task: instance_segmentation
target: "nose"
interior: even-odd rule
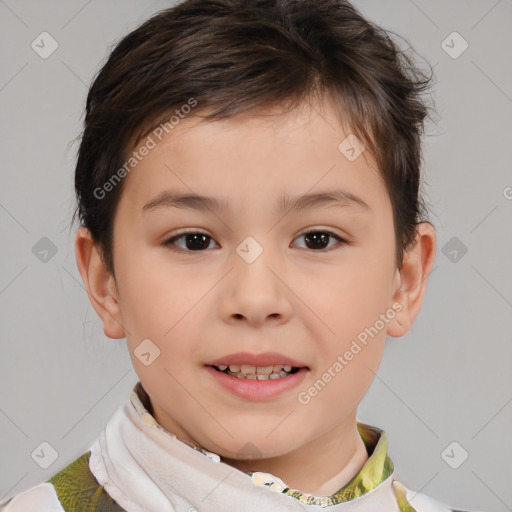
[[[234,266],[222,285],[219,307],[219,313],[226,322],[233,323],[244,322],[253,327],[260,327],[269,322],[274,325],[278,325],[288,322],[292,313],[292,305],[291,300],[293,293],[287,285],[287,277],[282,270],[283,266],[271,251],[264,251],[254,260],[249,262],[240,257],[233,258]]]

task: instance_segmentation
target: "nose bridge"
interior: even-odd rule
[[[244,317],[251,323],[262,323],[267,318],[279,317],[283,321],[289,317],[291,310],[290,302],[286,292],[287,288],[279,278],[281,265],[277,258],[279,248],[269,246],[271,236],[263,237],[265,241],[255,236],[248,236],[236,247],[231,259],[233,268],[228,282],[228,289],[224,289],[221,299],[221,314],[226,318],[237,318]]]
[[[270,268],[280,266],[276,259],[276,248],[272,248],[269,241],[271,237],[261,235],[257,238],[251,235],[242,240],[235,250],[235,280],[241,280],[252,282],[256,285],[271,282],[276,280],[275,271],[271,273]]]

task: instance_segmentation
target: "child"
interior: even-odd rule
[[[386,34],[344,0],[188,0],[153,17],[118,43],[90,89],[75,178],[80,226],[76,235],[77,264],[91,301],[109,338],[126,338],[139,382],[88,451],[49,480],[9,499],[1,509],[5,512],[149,511],[154,512],[305,510],[449,512],[455,509],[411,491],[395,480],[384,431],[356,420],[357,408],[377,371],[387,336],[406,335],[419,311],[435,256],[436,238],[419,195],[421,152],[420,140],[427,108],[419,96],[430,84]]]

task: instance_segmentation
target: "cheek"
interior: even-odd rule
[[[309,298],[307,303],[313,313],[325,323],[325,339],[337,349],[342,349],[344,345],[366,328],[374,324],[390,305],[390,278],[379,267],[368,262],[368,264],[356,264],[352,265],[344,264],[342,268],[323,277],[319,276],[312,287],[310,279],[303,287],[303,295]]]
[[[182,269],[170,266],[160,256],[149,261],[148,256],[144,260],[144,254],[135,254],[124,261],[119,267],[118,279],[121,298],[120,305],[123,318],[128,324],[128,330],[139,336],[149,337],[154,336],[158,338],[172,335],[170,331],[180,327],[181,319],[187,320],[189,313],[200,301],[208,289],[208,284],[187,272]]]
[[[323,279],[321,284],[312,290],[319,290],[309,294],[308,304],[317,315],[311,317],[310,329],[319,335],[315,336],[319,357],[317,361],[316,375],[322,375],[329,370],[324,379],[330,381],[328,394],[334,399],[342,393],[349,392],[343,399],[349,401],[361,398],[374,377],[372,372],[377,370],[385,344],[387,323],[383,321],[390,307],[390,279],[385,265],[373,254],[365,253],[349,262],[348,257],[336,272],[332,272],[329,279]],[[337,357],[342,357],[341,363]]]
[[[169,392],[176,398],[183,393],[182,384],[188,389],[192,387],[195,364],[199,365],[197,346],[194,340],[198,339],[197,334],[184,327],[181,331],[176,327],[172,330],[172,325],[164,324],[168,334],[162,333],[160,326],[150,326],[144,329],[144,335],[136,335],[128,340],[128,344],[133,366],[139,378],[144,384],[148,383],[153,390],[157,390],[156,396],[158,401],[164,401]]]
[[[306,405],[309,409],[308,414],[323,416],[326,410],[332,411],[329,414],[334,423],[342,421],[348,412],[355,410],[367,391],[377,371],[384,350],[385,336],[382,332],[373,337],[369,336],[364,342],[356,338],[340,341],[337,348],[331,347],[331,351],[317,367],[306,387],[300,391],[304,393],[298,397],[300,403]]]

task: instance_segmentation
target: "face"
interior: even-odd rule
[[[183,120],[127,175],[114,223],[114,264],[120,316],[135,369],[152,402],[157,421],[166,429],[227,458],[241,457],[248,444],[262,458],[286,454],[307,445],[355,421],[356,408],[368,388],[380,361],[386,336],[386,319],[391,318],[396,270],[394,263],[395,245],[391,205],[383,181],[367,151],[354,160],[352,151],[338,148],[349,134],[343,131],[332,106],[326,101],[311,108],[308,104],[287,114],[255,117],[248,114],[207,124],[191,118]],[[257,366],[246,371],[269,373],[268,366],[287,364],[300,370],[281,378],[253,377],[249,379],[226,375],[211,366],[215,364]],[[217,201],[164,198],[162,194],[206,196]],[[318,194],[332,195],[330,200],[322,196],[294,202],[298,197]],[[271,369],[275,377],[281,369]]]

